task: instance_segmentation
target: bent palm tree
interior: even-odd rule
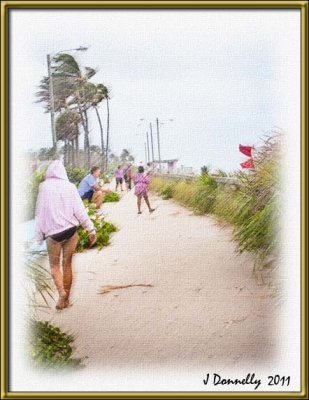
[[[96,87],[96,92],[93,98],[92,105],[95,110],[98,119],[100,130],[101,145],[102,161],[102,166],[104,170],[105,168],[105,157],[104,136],[103,127],[100,115],[98,109],[98,104],[104,100],[107,99],[108,95],[108,90],[106,86],[102,84],[97,84]]]
[[[58,116],[56,120],[56,130],[57,140],[62,140],[65,144],[65,166],[71,162],[74,166],[75,162],[74,148],[78,149],[79,126],[78,126],[81,120],[79,113],[73,110],[68,109]]]
[[[65,76],[70,79],[73,79],[73,84],[70,95],[71,100],[68,103],[69,106],[75,106],[80,116],[84,132],[84,150],[87,155],[87,166],[89,169],[90,163],[90,152],[89,129],[88,115],[87,112],[91,105],[91,101],[96,91],[95,85],[89,82],[89,79],[94,76],[96,72],[93,68],[85,67],[83,73],[75,58],[69,54],[62,53],[55,58],[56,70],[61,75]]]
[[[107,131],[106,148],[106,160],[105,158],[106,165],[105,169],[107,170],[108,165],[108,161],[109,143],[109,136],[110,118],[109,101],[110,97],[108,93],[106,97],[107,111]]]

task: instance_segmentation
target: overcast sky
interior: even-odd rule
[[[179,158],[179,165],[191,166],[198,169],[203,165],[210,165],[212,169],[220,168],[231,171],[239,168],[239,163],[246,159],[238,151],[239,143],[246,145],[260,145],[260,136],[276,127],[289,131],[294,130],[293,115],[298,112],[297,104],[299,93],[299,53],[300,15],[298,10],[263,11],[167,10],[136,11],[122,10],[45,11],[15,10],[11,13],[10,25],[11,29],[10,67],[11,75],[11,135],[21,143],[21,149],[46,147],[51,145],[50,115],[43,113],[42,104],[35,104],[34,94],[42,76],[47,75],[46,54],[86,45],[90,48],[85,52],[71,52],[82,65],[94,67],[99,71],[91,80],[95,83],[102,82],[111,89],[111,149],[118,154],[122,148],[130,149],[137,161],[144,160],[144,145],[147,126],[137,126],[141,117],[154,123],[157,116],[162,122],[171,118],[175,121],[161,125],[162,158]],[[100,144],[98,123],[93,114],[91,118],[91,144]],[[100,112],[104,121],[106,117],[105,104],[101,104]],[[155,140],[155,157],[157,152]]]

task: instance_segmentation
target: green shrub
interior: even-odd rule
[[[160,192],[166,184],[166,181],[164,179],[157,177],[153,177],[150,182],[149,189],[159,194]]]
[[[198,184],[198,189],[195,194],[192,200],[191,204],[194,210],[197,214],[205,214],[210,213],[212,212],[216,197],[216,188],[211,185]]]
[[[120,199],[120,195],[118,193],[114,192],[106,194],[105,199],[104,197],[104,202],[118,202]]]
[[[197,187],[192,182],[182,181],[178,181],[174,188],[173,198],[185,206],[190,207],[192,207],[192,202],[195,196],[197,191]]]
[[[74,349],[73,347],[74,337],[61,331],[59,327],[53,325],[46,321],[42,321],[30,320],[30,352],[31,358],[36,366],[47,368],[53,368],[76,367],[81,366],[82,359],[78,358],[73,358]]]
[[[228,187],[223,186],[219,186],[216,190],[216,199],[213,205],[213,209],[212,210],[215,215],[222,221],[227,222],[231,224],[237,224],[237,214],[241,206],[244,202],[244,197],[242,193],[238,190],[227,189]]]
[[[93,222],[96,230],[97,240],[94,246],[100,250],[104,247],[109,245],[110,241],[110,234],[117,231],[117,227],[109,222],[105,222],[101,216],[96,212],[95,204],[89,203],[85,199],[84,203],[87,209],[88,214],[90,218]],[[90,244],[90,237],[88,232],[84,228],[80,226],[78,229],[78,234],[79,238],[76,250],[77,252],[81,252],[88,248]]]
[[[262,209],[254,214],[253,214],[247,209],[249,212],[242,212],[238,214],[239,220],[235,229],[234,236],[235,239],[238,243],[238,248],[239,252],[247,251],[256,252],[263,252],[264,256],[266,256],[275,253],[277,241],[275,240],[276,236],[277,222],[276,218],[277,216],[276,210],[278,206],[276,202],[271,201]]]
[[[167,184],[161,189],[160,194],[164,200],[165,200],[169,199],[173,197],[173,184]]]
[[[101,179],[102,179],[105,184],[107,184],[111,182],[111,180],[108,174],[102,174],[100,178]]]
[[[209,175],[205,174],[204,174],[202,175],[201,175],[198,181],[199,183],[204,185],[216,187],[217,185],[214,179],[214,178]]]
[[[279,222],[281,185],[280,174],[280,142],[281,136],[277,134],[269,137],[264,142],[264,144],[257,153],[255,157],[256,171],[251,174],[239,173],[239,179],[243,182],[240,191],[243,197],[243,201],[235,215],[235,223],[234,238],[238,243],[238,248],[239,252],[250,251],[257,253],[261,262],[271,256],[277,256],[280,233],[280,226]]]
[[[83,178],[89,174],[89,170],[88,172],[85,168],[80,167],[76,167],[68,166],[66,169],[68,177],[69,180],[77,186],[79,185]]]

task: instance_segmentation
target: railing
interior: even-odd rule
[[[199,175],[186,173],[182,174],[176,173],[178,174],[170,173],[164,173],[156,172],[154,175],[165,179],[178,180],[194,181],[194,180],[198,179]],[[215,181],[217,184],[228,185],[236,187],[240,187],[241,186],[241,182],[237,179],[232,177],[221,177],[210,175]]]

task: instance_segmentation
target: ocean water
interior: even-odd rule
[[[25,241],[29,250],[32,251],[38,252],[47,251],[46,242],[47,241],[43,241],[41,244],[36,241],[35,240],[35,220],[33,219],[22,223],[22,229],[24,233],[25,239]]]

